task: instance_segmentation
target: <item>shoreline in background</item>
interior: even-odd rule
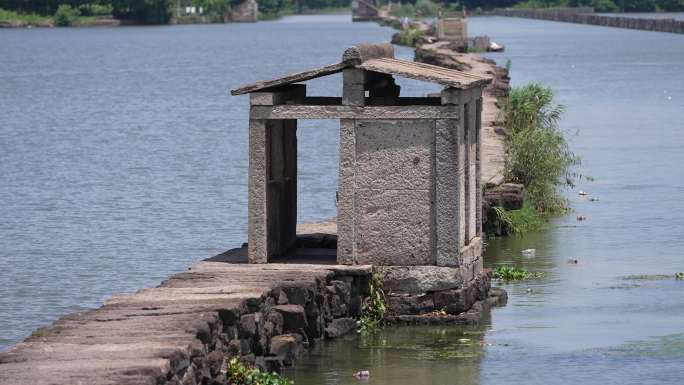
[[[214,17],[205,15],[191,15],[170,19],[168,23],[153,24],[145,22],[141,20],[127,19],[117,19],[111,16],[79,16],[74,19],[71,25],[65,26],[60,26],[56,24],[54,16],[43,16],[36,14],[23,14],[4,10],[0,8],[0,29],[5,28],[48,28],[65,27],[80,28],[103,27],[136,26],[162,25],[215,24],[245,23],[245,21],[219,20]],[[349,14],[351,13],[351,7],[329,7],[331,8],[309,9],[305,9],[298,13],[290,11],[286,11],[276,15],[272,15],[260,13],[258,21],[263,21],[276,20],[287,16]]]

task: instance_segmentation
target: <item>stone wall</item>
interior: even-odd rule
[[[152,384],[194,385],[199,384],[225,384],[226,359],[236,356],[266,370],[277,370],[284,365],[291,365],[304,348],[318,339],[338,337],[354,330],[370,280],[371,266],[361,267],[274,264],[264,265],[202,262],[188,271],[173,276],[156,288],[140,290],[136,293],[115,296],[101,308],[67,315],[50,326],[36,331],[32,336],[0,355],[0,385],[31,384],[110,384],[115,385]]]
[[[566,8],[556,9],[552,8],[550,9],[504,9],[495,11],[495,15],[538,19],[583,24],[641,30],[662,32],[679,33],[684,33],[684,21],[672,19],[638,18],[632,17],[610,16],[593,14],[593,9],[589,8],[581,8],[574,11],[570,11]]]

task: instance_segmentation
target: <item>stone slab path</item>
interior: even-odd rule
[[[173,377],[198,350],[206,349],[205,343],[211,333],[215,333],[222,319],[250,311],[277,284],[302,282],[312,284],[317,280],[325,280],[342,271],[348,274],[367,274],[370,270],[370,266],[355,266],[280,264],[256,265],[213,262],[201,262],[185,272],[176,274],[155,288],[141,290],[132,294],[116,295],[98,309],[67,315],[48,327],[37,330],[31,337],[5,352],[0,353],[0,385],[39,385],[160,384]]]
[[[476,54],[460,53],[448,48],[449,42],[436,42],[438,43],[420,45],[419,49],[435,52],[444,63],[430,63],[448,67],[459,68],[470,73],[491,78],[493,79],[493,83],[486,87],[483,93],[482,138],[482,183],[498,185],[504,182],[504,170],[506,153],[504,132],[499,123],[501,119],[501,109],[498,103],[498,93],[508,88],[507,80],[501,79],[501,69],[497,69],[496,65],[493,61],[483,58]]]

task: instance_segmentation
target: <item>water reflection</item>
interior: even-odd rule
[[[442,326],[400,327],[393,327],[371,336],[352,335],[340,340],[326,341],[317,345],[298,361],[296,370],[286,370],[285,375],[294,380],[297,385],[320,384],[338,385],[363,383],[372,384],[432,384],[436,385],[453,384],[480,384],[481,362],[486,346],[483,333],[489,326],[488,314],[480,327],[446,327]],[[359,380],[352,375],[360,370],[369,370],[371,376],[366,380]]]

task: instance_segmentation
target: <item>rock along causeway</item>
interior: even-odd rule
[[[352,317],[360,313],[363,291],[367,287],[371,272],[371,266],[306,265],[302,264],[257,264],[212,262],[205,261],[164,281],[159,287],[141,290],[135,293],[115,296],[98,309],[76,313],[63,317],[50,326],[35,331],[32,336],[0,355],[0,385],[30,384],[35,385],[62,384],[76,385],[115,384],[212,384],[225,383],[223,371],[227,356],[237,355],[267,370],[275,370],[284,364],[288,365],[310,340],[341,335],[353,330],[356,325]]]

